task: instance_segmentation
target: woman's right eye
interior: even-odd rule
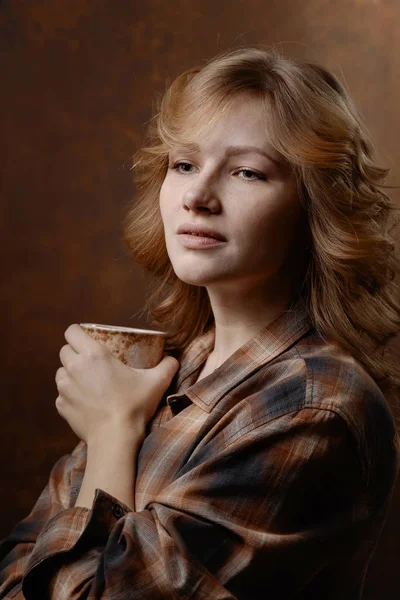
[[[194,167],[193,166],[192,164],[184,161],[178,161],[173,165],[172,169],[177,171],[180,173],[190,173],[190,168]]]

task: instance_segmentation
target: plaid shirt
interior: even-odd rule
[[[240,348],[213,373],[196,382],[202,364],[213,347],[213,328],[187,346],[177,375],[150,424],[138,458],[134,510],[98,488],[91,510],[74,506],[85,469],[86,447],[83,442],[53,466],[48,484],[30,513],[0,546],[0,598],[36,600],[55,599],[161,600],[175,598],[198,600],[261,599],[346,600],[360,598],[367,566],[383,525],[398,465],[398,438],[390,411],[378,387],[358,362],[333,341],[323,340],[312,327],[303,309],[287,311]]]

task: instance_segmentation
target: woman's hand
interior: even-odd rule
[[[65,339],[69,343],[61,348],[60,357],[63,367],[58,369],[55,378],[59,394],[56,400],[56,407],[59,413],[67,422],[79,438],[86,442],[98,438],[111,429],[131,429],[137,436],[144,436],[146,424],[154,414],[163,395],[169,386],[179,366],[178,360],[166,355],[156,367],[149,369],[134,369],[125,365],[115,357],[102,345],[89,336],[79,325],[73,324],[65,331]]]

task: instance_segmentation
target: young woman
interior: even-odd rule
[[[148,145],[135,156],[137,195],[126,220],[126,240],[134,258],[156,277],[154,323],[168,330],[168,354],[154,370],[132,370],[118,361],[75,324],[67,329],[56,379],[59,392],[55,407],[81,440],[73,452],[56,462],[47,485],[29,516],[16,527],[1,546],[1,598],[28,599],[253,599],[264,598],[344,600],[360,598],[367,567],[384,522],[397,469],[398,438],[386,397],[399,383],[399,369],[384,355],[385,343],[399,331],[400,313],[395,273],[399,265],[389,229],[393,207],[382,187],[385,171],[373,163],[371,142],[348,95],[336,78],[318,65],[287,59],[257,46],[229,51],[175,79],[150,125]]]

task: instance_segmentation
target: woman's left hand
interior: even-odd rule
[[[59,413],[69,424],[78,437],[87,443],[92,439],[97,439],[111,429],[131,429],[133,434],[144,437],[146,425],[155,412],[164,393],[168,388],[179,365],[178,361],[173,357],[165,356],[156,367],[149,369],[134,369],[125,365],[115,357],[101,344],[92,338],[78,325],[73,324],[65,331],[65,338],[68,343],[60,350],[60,359],[63,366],[56,371],[56,382],[59,394],[56,400],[56,407]]]

